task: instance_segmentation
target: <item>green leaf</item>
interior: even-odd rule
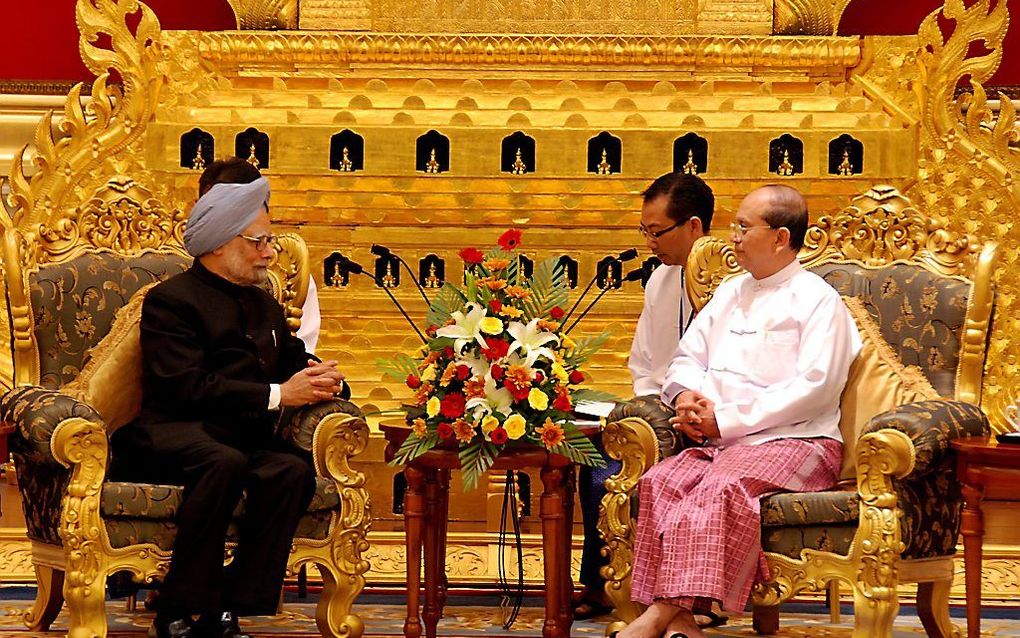
[[[603,468],[607,466],[605,459],[593,443],[591,439],[570,422],[565,422],[563,426],[565,437],[564,441],[550,450],[553,452],[562,455],[577,463],[595,467]]]
[[[575,340],[575,346],[564,359],[564,365],[568,368],[575,368],[586,361],[602,347],[611,335],[610,331],[607,330],[596,336],[584,337]]]
[[[409,375],[413,375],[417,376],[419,373],[416,362],[408,355],[403,353],[399,353],[390,358],[377,358],[375,363],[378,370],[388,377],[404,382]]]
[[[570,396],[575,405],[580,402],[586,401],[591,402],[607,402],[622,403],[623,399],[611,393],[603,391],[587,388],[570,391]]]
[[[438,436],[435,432],[431,432],[420,438],[412,432],[405,440],[390,463],[391,466],[405,465],[435,447],[439,440]]]
[[[535,268],[530,283],[531,298],[523,304],[525,322],[535,318],[548,318],[553,307],[558,306],[562,307],[566,306],[568,299],[566,280],[563,266],[555,256],[541,261]]]
[[[454,311],[462,310],[463,306],[466,301],[466,296],[456,287],[447,282],[432,299],[431,305],[426,317],[427,324],[441,327],[445,325]]]
[[[482,475],[492,466],[498,453],[497,447],[491,442],[482,440],[474,442],[460,449],[458,454],[461,465],[463,482],[465,489],[474,489]]]

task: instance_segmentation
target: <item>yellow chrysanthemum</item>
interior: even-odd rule
[[[499,319],[495,317],[487,317],[482,319],[479,325],[481,332],[491,335],[497,335],[503,332],[504,328],[503,322]]]
[[[547,395],[539,389],[533,387],[528,394],[528,400],[529,404],[533,409],[541,411],[548,409],[549,400]]]
[[[565,334],[561,336],[561,344],[564,349],[569,351],[576,347],[576,343],[570,338]]]
[[[426,404],[426,412],[429,417],[433,418],[439,414],[441,403],[438,397],[432,396],[434,397],[430,398]]]
[[[497,418],[490,415],[483,418],[481,422],[481,428],[483,432],[487,434],[499,427],[499,422]]]
[[[516,440],[522,437],[526,431],[526,422],[523,416],[515,413],[509,416],[504,422],[504,428],[507,432],[508,436],[511,440]]]
[[[523,311],[515,307],[508,305],[503,305],[501,309],[500,314],[509,318],[513,319],[521,317],[524,314]]]
[[[422,438],[426,436],[427,430],[427,425],[425,420],[420,418],[415,418],[412,423],[412,431],[417,437]]]
[[[421,372],[420,379],[424,382],[429,382],[435,380],[436,376],[436,365],[429,365]]]
[[[568,382],[568,374],[566,370],[563,365],[559,362],[554,362],[551,368],[551,373],[560,383],[564,384]]]

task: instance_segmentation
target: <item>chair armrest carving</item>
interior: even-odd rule
[[[862,437],[869,433],[889,429],[901,432],[911,440],[915,458],[912,472],[904,479],[910,481],[916,479],[940,467],[946,454],[950,453],[950,441],[963,437],[987,435],[990,430],[988,419],[978,406],[954,400],[937,399],[903,405],[874,417],[862,432]]]
[[[283,439],[299,448],[308,452],[313,452],[313,441],[316,430],[325,417],[334,414],[345,414],[363,419],[363,412],[352,402],[342,399],[334,399],[317,403],[303,407],[290,413],[281,432]]]
[[[101,432],[105,430],[101,416],[88,405],[57,391],[35,386],[17,387],[7,393],[0,402],[0,419],[13,423],[18,427],[18,434],[23,440],[27,451],[31,453],[33,461],[57,463],[51,444],[58,425],[69,419],[80,419],[96,423]]]
[[[607,422],[620,421],[629,417],[635,417],[642,420],[651,427],[657,442],[657,460],[674,455],[684,447],[684,440],[668,421],[676,414],[673,410],[661,402],[657,395],[638,396],[624,403],[619,403],[613,411],[607,418]]]
[[[64,592],[69,602],[81,602],[88,598],[89,590],[102,586],[106,575],[105,551],[107,543],[100,514],[101,489],[106,473],[108,454],[108,440],[103,424],[76,417],[62,420],[54,429],[51,444],[53,455],[58,462],[71,468],[71,477],[61,511],[58,532],[64,546],[66,559]]]
[[[606,543],[605,554],[609,559],[609,563],[601,568],[601,574],[606,580],[605,590],[615,608],[616,617],[625,622],[632,622],[641,612],[630,596],[630,578],[633,561],[633,546],[635,537],[634,514],[632,507],[632,496],[636,496],[636,487],[641,477],[659,458],[657,436],[651,425],[643,419],[631,416],[616,420],[611,420],[606,426],[602,434],[604,447],[610,458],[621,461],[621,470],[605,481],[606,491],[600,507],[598,527],[601,536]]]
[[[913,443],[905,433],[891,428],[864,434],[860,439],[856,450],[858,490],[861,496],[858,531],[850,554],[859,553],[857,580],[863,596],[876,601],[888,601],[896,597],[897,579],[896,566],[905,547],[901,539],[900,510],[897,504],[898,498],[893,483],[893,477],[901,478],[913,471],[915,460]]]

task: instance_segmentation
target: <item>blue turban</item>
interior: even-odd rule
[[[222,246],[238,235],[254,222],[257,217],[268,205],[270,194],[269,182],[264,176],[248,184],[220,183],[214,185],[193,205],[183,237],[185,247],[189,254],[196,257],[206,254]]]

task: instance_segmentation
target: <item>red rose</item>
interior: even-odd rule
[[[482,349],[482,352],[489,361],[494,361],[506,356],[509,349],[509,343],[505,340],[494,337],[485,337],[486,347]]]
[[[458,365],[456,368],[456,373],[458,380],[462,381],[466,379],[471,376],[471,370],[468,366],[464,365]]]
[[[511,251],[520,245],[522,234],[520,230],[516,229],[510,229],[505,232],[499,237],[498,242],[502,249],[506,251]]]
[[[502,309],[502,303],[497,299],[492,299],[489,303],[490,310],[494,313],[499,313]]]
[[[448,439],[454,434],[454,430],[450,424],[445,422],[441,422],[437,427],[436,431],[438,435],[442,439]]]
[[[464,394],[459,393],[449,393],[441,399],[440,410],[440,414],[449,418],[457,418],[464,414],[466,401]]]
[[[568,378],[569,383],[573,384],[577,384],[582,383],[585,379],[584,374],[578,370],[573,370],[575,371],[570,372]]]
[[[504,376],[504,372],[503,368],[496,364],[493,364],[490,369],[490,373],[493,379],[497,381],[501,380]]]
[[[501,445],[505,444],[508,440],[508,434],[506,430],[501,426],[493,430],[489,435],[491,442],[497,445]]]
[[[572,408],[572,404],[568,395],[564,393],[560,393],[552,403],[553,409],[568,413]]]
[[[476,248],[471,247],[462,249],[458,254],[465,263],[470,264],[481,264],[484,260],[484,254]]]
[[[443,353],[444,357],[448,359],[453,359],[455,355],[454,349],[450,346],[448,346],[444,349]]]
[[[517,387],[508,385],[506,388],[516,402],[525,401],[528,397],[531,389],[530,386]]]
[[[558,321],[562,319],[565,315],[565,311],[559,306],[554,306],[550,311],[550,315],[553,320]]]
[[[536,371],[534,380],[536,384],[540,384],[544,381],[544,377],[542,373],[540,371]]]
[[[407,386],[412,389],[416,389],[420,387],[422,382],[418,376],[412,374],[407,376],[406,383]]]

